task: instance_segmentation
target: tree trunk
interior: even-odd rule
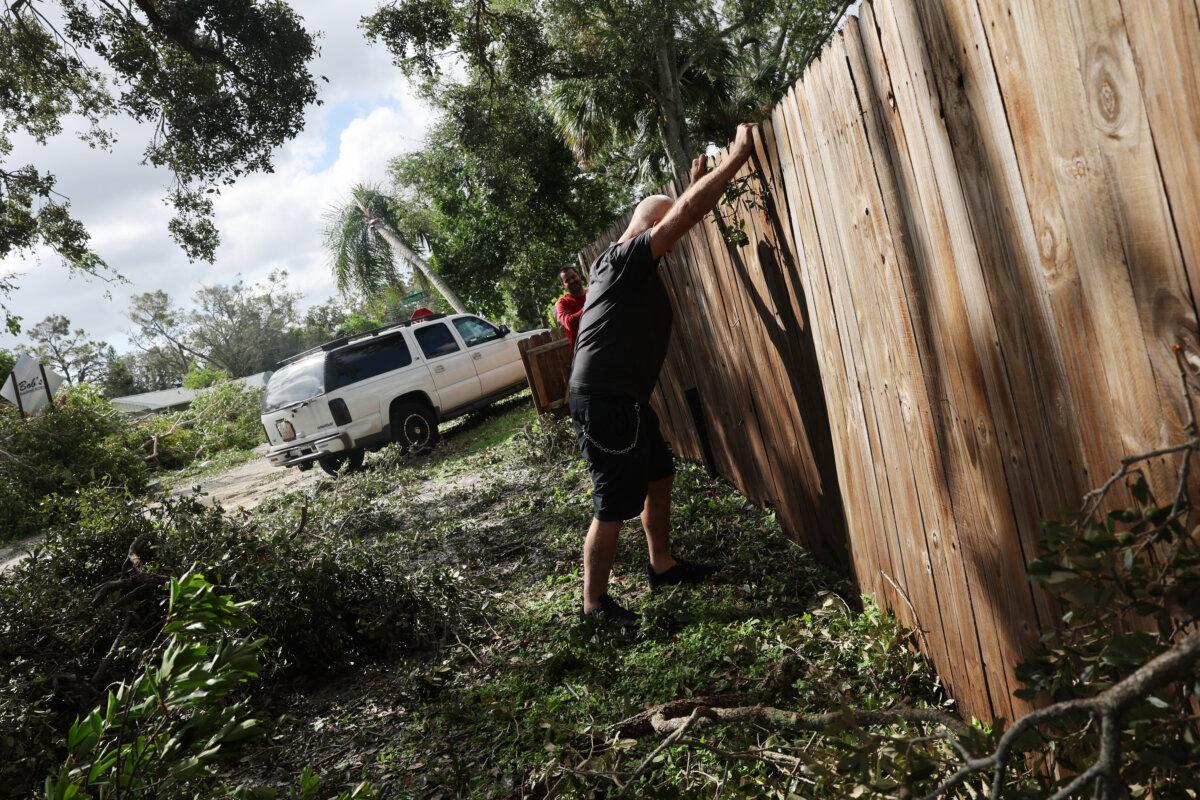
[[[670,35],[657,54],[657,67],[660,103],[660,110],[662,117],[661,133],[673,171],[680,187],[686,187],[690,172],[691,148],[679,75]]]
[[[455,292],[429,267],[427,263],[408,247],[386,223],[374,216],[364,207],[360,203],[360,207],[372,230],[387,242],[393,253],[406,261],[421,272],[446,300],[456,313],[469,313]]]

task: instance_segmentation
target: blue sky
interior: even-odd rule
[[[32,162],[58,176],[58,190],[71,198],[73,211],[89,227],[96,250],[128,283],[111,283],[71,276],[52,252],[44,251],[0,262],[0,272],[20,272],[19,290],[8,300],[27,328],[49,314],[64,314],[77,326],[123,350],[127,348],[125,312],[131,295],[160,288],[185,303],[200,285],[231,282],[239,277],[253,283],[275,268],[287,269],[308,304],[320,302],[335,292],[326,256],[321,247],[321,215],[357,182],[384,182],[387,161],[420,145],[433,116],[428,106],[416,96],[383,47],[368,43],[357,26],[360,18],[376,9],[380,0],[291,0],[310,31],[320,31],[321,56],[312,71],[329,79],[319,83],[323,105],[310,108],[302,134],[277,152],[274,174],[249,176],[223,192],[216,202],[216,223],[223,239],[214,264],[190,264],[166,232],[170,211],[161,201],[170,176],[139,163],[150,131],[122,119],[114,122],[120,140],[112,153],[95,152],[74,137],[72,128],[43,147],[19,140],[9,164]],[[15,347],[21,340],[0,334],[0,346]]]

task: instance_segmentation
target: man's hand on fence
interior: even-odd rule
[[[730,150],[730,156],[734,155],[748,158],[753,151],[753,132],[756,127],[755,123],[746,122],[739,124],[736,134],[735,140]]]
[[[694,184],[708,172],[707,157],[706,153],[702,153],[694,159],[691,165],[690,176],[690,183]]]
[[[715,207],[725,189],[754,151],[753,136],[755,123],[743,123],[738,127],[735,140],[727,156],[718,163],[713,170],[693,182],[674,204],[659,223],[652,228],[651,247],[655,259],[665,255],[685,233]]]

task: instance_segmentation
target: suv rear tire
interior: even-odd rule
[[[419,403],[399,403],[392,408],[390,418],[392,439],[403,452],[426,452],[437,444],[440,438],[437,422],[434,413],[426,406]]]
[[[347,472],[355,472],[361,469],[363,465],[365,454],[362,449],[355,449],[346,454],[327,455],[319,458],[318,463],[322,469],[328,474],[336,477],[344,464],[348,463]]]

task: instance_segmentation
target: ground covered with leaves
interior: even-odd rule
[[[438,451],[418,457],[385,451],[369,459],[365,471],[274,498],[250,513],[223,514],[184,498],[151,506],[117,492],[84,492],[31,558],[0,579],[0,660],[5,664],[0,692],[4,785],[21,797],[61,762],[66,727],[114,682],[127,680],[149,658],[165,615],[164,583],[193,569],[248,607],[263,644],[261,672],[248,690],[260,734],[225,751],[202,771],[206,796],[289,794],[306,768],[311,797],[331,796],[365,780],[385,797],[594,796],[626,789],[637,796],[717,795],[832,797],[856,791],[863,753],[848,739],[776,734],[753,726],[709,727],[693,746],[658,750],[659,738],[626,735],[616,724],[654,704],[691,696],[728,695],[809,711],[939,703],[937,679],[909,649],[904,633],[869,603],[863,610],[849,587],[785,538],[772,517],[693,466],[680,469],[674,519],[677,552],[726,565],[711,585],[650,594],[645,583],[645,547],[638,529],[624,532],[612,591],[643,616],[639,630],[625,635],[579,623],[580,550],[590,511],[587,475],[564,424],[536,420],[523,397],[448,428]],[[805,757],[803,768],[755,756],[758,751]],[[791,671],[782,676],[776,666],[790,654]]]
[[[274,698],[274,744],[252,757],[248,770],[270,766],[285,775],[310,762],[348,782],[364,778],[401,796],[492,797],[583,793],[613,790],[659,742],[619,736],[613,725],[651,705],[687,696],[734,693],[811,710],[938,702],[937,682],[923,663],[909,652],[902,632],[873,606],[857,612],[851,589],[783,536],[773,518],[697,468],[684,467],[679,477],[674,518],[677,552],[726,565],[718,579],[708,586],[652,594],[646,589],[644,539],[637,529],[624,532],[612,590],[643,616],[639,631],[625,636],[579,623],[580,550],[591,507],[586,469],[573,455],[569,432],[561,425],[536,422],[521,408],[484,423],[459,452],[353,478],[361,482],[395,481],[398,487],[372,501],[376,532],[413,570],[436,563],[454,577],[457,611],[438,645],[425,652],[374,665],[316,691],[304,684]],[[811,765],[786,778],[768,763],[724,757],[717,752],[663,751],[641,779],[638,795],[707,791],[725,795],[835,797],[839,786],[851,792],[857,782],[838,775],[838,761],[857,752],[828,741],[771,742],[752,731],[711,732],[709,742],[733,752],[771,745],[796,752],[813,749]],[[789,681],[769,683],[775,666],[789,652],[801,655],[804,667]],[[344,481],[338,490],[360,498]]]

